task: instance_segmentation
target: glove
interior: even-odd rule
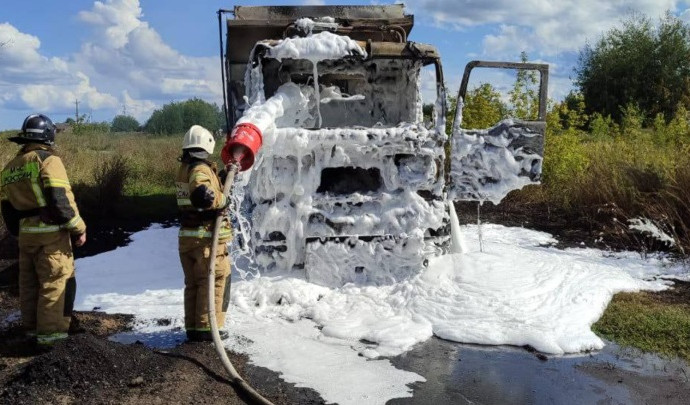
[[[190,200],[193,206],[197,208],[204,209],[210,208],[215,200],[215,194],[213,190],[204,185],[203,185],[196,188],[190,195]]]

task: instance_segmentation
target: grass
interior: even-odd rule
[[[138,133],[126,133],[122,134],[110,133],[84,134],[65,133],[56,135],[56,150],[64,162],[82,214],[88,219],[103,219],[105,215],[127,219],[147,219],[156,220],[173,218],[176,212],[174,180],[179,163],[177,159],[181,151],[182,135],[172,136],[154,136]],[[19,147],[7,141],[5,137],[17,131],[7,131],[1,134],[0,163],[5,164],[17,153]]]
[[[684,299],[672,300],[664,299],[671,293],[667,292],[655,293],[644,292],[640,293],[622,293],[616,294],[599,321],[593,325],[594,332],[605,338],[626,346],[632,346],[648,352],[655,352],[670,356],[678,356],[690,362],[690,301],[687,293]]]
[[[672,250],[681,255],[687,255],[690,250],[690,137],[680,137],[672,141],[660,141],[658,132],[644,129],[633,133],[615,133],[611,135],[596,135],[580,131],[548,131],[546,141],[542,185],[512,193],[507,199],[507,203],[539,206],[575,217],[581,222],[588,222],[593,229],[607,226],[644,250],[662,248],[651,241],[642,240],[627,229],[627,220],[639,217],[646,217],[659,228],[675,239],[675,245]]]

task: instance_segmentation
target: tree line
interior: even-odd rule
[[[111,122],[88,123],[83,119],[75,120],[69,117],[64,123],[71,125],[75,133],[114,132],[144,132],[159,135],[171,135],[183,133],[191,126],[195,124],[201,125],[213,132],[226,126],[224,116],[219,106],[214,103],[209,103],[198,98],[194,98],[180,102],[171,102],[154,111],[149,119],[143,125],[131,115],[121,114],[115,116]]]
[[[656,25],[649,17],[634,14],[622,21],[621,26],[610,30],[595,42],[584,46],[580,51],[578,61],[574,70],[575,88],[561,102],[551,102],[549,106],[549,125],[566,130],[571,128],[595,134],[623,134],[647,128],[652,129],[659,137],[683,132],[688,125],[690,105],[690,26],[668,12]],[[534,119],[538,105],[537,81],[536,72],[519,71],[514,85],[506,98],[492,84],[484,83],[468,91],[464,101],[463,118],[463,128],[486,128],[507,117]],[[457,100],[450,98],[449,122],[454,115]],[[522,61],[527,60],[525,52],[521,56]]]

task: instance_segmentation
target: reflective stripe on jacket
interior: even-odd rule
[[[14,221],[19,223],[19,230],[20,242],[23,234],[48,234],[64,230],[76,235],[86,232],[86,226],[79,213],[64,165],[59,157],[54,155],[48,146],[33,143],[23,146],[15,158],[7,164],[0,174],[0,199],[8,203],[14,208],[7,213],[3,212],[6,222]],[[6,215],[13,215],[17,218],[7,218]],[[26,216],[21,213],[32,213]]]

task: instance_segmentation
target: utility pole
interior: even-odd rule
[[[79,108],[78,110],[79,100],[77,99],[75,99],[75,123],[79,124]]]

